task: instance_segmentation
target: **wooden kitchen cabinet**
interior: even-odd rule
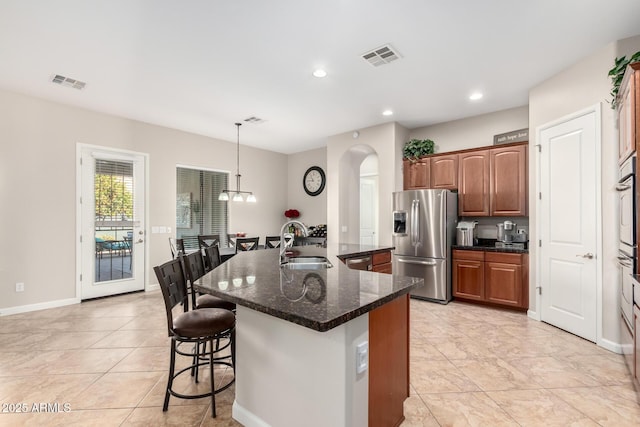
[[[519,145],[500,148],[490,149],[490,216],[527,216],[527,145]]]
[[[374,253],[372,257],[372,271],[380,273],[391,274],[392,270],[391,251],[387,251],[383,252]]]
[[[403,160],[403,189],[405,190],[430,188],[430,159],[427,157],[416,160],[418,161]]]
[[[623,162],[631,155],[635,152],[640,131],[637,126],[640,122],[640,62],[630,64],[625,72],[620,88],[617,101],[617,110],[619,130],[619,163]]]
[[[490,172],[490,161],[489,150],[476,150],[458,154],[458,191],[459,195],[458,204],[458,216],[488,216],[490,212],[489,184]]]
[[[446,155],[438,155],[431,157],[430,170],[430,188],[437,189],[443,189],[458,190],[458,154],[448,154]]]
[[[466,299],[483,301],[485,299],[484,290],[485,289],[484,280],[485,276],[484,271],[484,252],[480,251],[475,251],[453,250],[453,270],[452,274],[453,286],[453,296]]]
[[[459,250],[455,249],[453,253],[453,293],[454,297],[470,301],[478,301],[508,307],[523,309],[528,308],[528,254]]]
[[[520,254],[498,253],[493,253],[487,252],[485,255],[485,297],[486,301],[498,304],[518,307],[522,307],[522,262]]]

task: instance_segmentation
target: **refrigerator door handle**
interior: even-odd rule
[[[419,214],[419,200],[412,200],[412,208],[411,229],[412,227],[411,234],[411,242],[413,246],[418,246],[420,243],[419,225],[420,221]]]
[[[397,258],[398,262],[403,263],[411,264],[424,265],[432,266],[437,265],[435,261],[415,260],[409,259]]]

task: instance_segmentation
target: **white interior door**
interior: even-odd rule
[[[103,149],[87,146],[80,149],[80,187],[81,196],[79,200],[80,222],[79,231],[80,284],[81,300],[135,291],[144,289],[145,279],[145,171],[146,159],[144,155]]]
[[[370,177],[361,177],[360,182],[360,244],[365,245],[377,245],[378,210],[377,195],[377,176]]]
[[[539,169],[540,183],[539,213],[538,222],[540,229],[541,246],[539,250],[540,262],[540,307],[542,320],[584,338],[595,342],[597,337],[597,276],[598,272],[597,253],[597,204],[599,187],[597,183],[600,167],[597,151],[600,143],[599,139],[598,110],[591,110],[585,113],[547,127],[543,126],[539,131],[539,142],[541,146]]]

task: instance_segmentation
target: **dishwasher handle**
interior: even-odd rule
[[[346,265],[350,268],[364,270],[372,270],[371,259],[370,255],[365,257],[357,258],[348,258],[346,261]],[[364,266],[366,268],[356,268],[360,266]]]

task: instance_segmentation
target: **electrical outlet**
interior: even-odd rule
[[[368,340],[356,346],[356,374],[360,374],[366,371],[368,367]]]
[[[16,283],[15,290],[17,292],[23,292],[25,288],[24,283],[20,282],[18,283]]]

